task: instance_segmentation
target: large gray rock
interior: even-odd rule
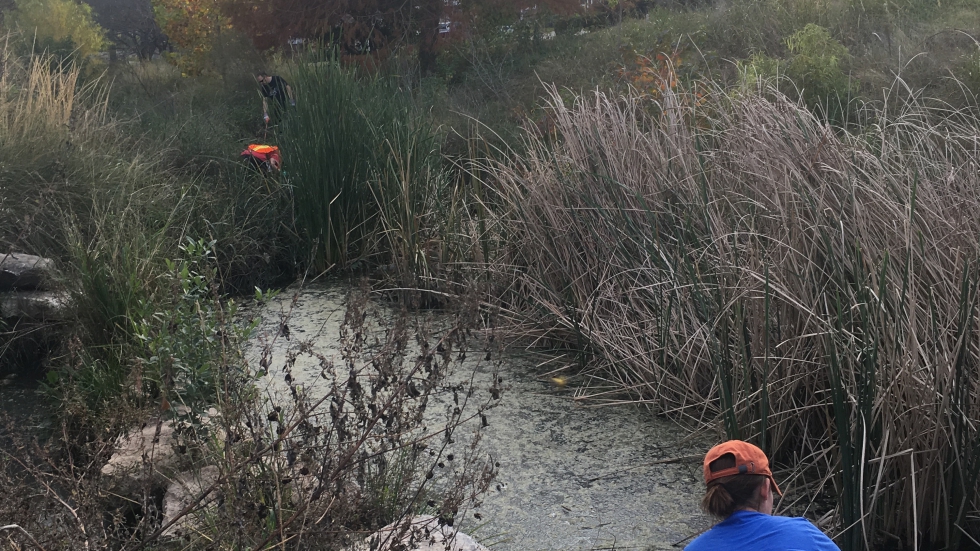
[[[0,291],[18,289],[27,290],[40,289],[53,271],[54,265],[53,260],[32,255],[17,253],[0,254]]]
[[[112,455],[101,471],[103,475],[110,478],[113,487],[118,493],[129,494],[136,492],[145,485],[157,487],[164,486],[169,478],[176,474],[178,458],[174,445],[174,429],[171,421],[150,421],[141,428],[136,429],[118,438]]]
[[[102,475],[108,478],[110,485],[116,493],[129,496],[137,494],[140,489],[161,489],[166,487],[177,473],[188,465],[188,458],[178,452],[178,448],[196,444],[192,442],[178,442],[173,420],[153,419],[121,436],[116,441],[113,453],[101,471]],[[209,427],[219,412],[213,407],[199,416],[203,427]],[[190,410],[182,404],[177,404],[173,410],[179,415],[186,415]],[[218,441],[223,443],[224,437],[220,430],[217,435]]]
[[[60,321],[67,318],[68,310],[68,296],[62,293],[46,291],[15,291],[0,294],[0,318],[17,318],[35,321]]]
[[[197,471],[185,472],[177,475],[166,491],[163,503],[164,512],[163,525],[173,522],[161,535],[166,538],[172,538],[179,537],[190,532],[195,532],[200,526],[197,513],[203,508],[211,506],[216,497],[215,491],[210,493],[202,499],[199,499],[203,493],[214,485],[220,477],[220,469],[215,466],[207,466]],[[195,507],[192,512],[178,518],[179,514],[191,504]]]
[[[490,551],[486,547],[480,544],[467,534],[457,531],[451,526],[440,526],[437,518],[430,515],[422,515],[392,523],[370,536],[362,543],[354,547],[352,551]]]

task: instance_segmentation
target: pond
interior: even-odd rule
[[[710,443],[688,438],[686,430],[630,404],[600,407],[574,400],[572,392],[542,377],[537,356],[522,352],[505,353],[495,364],[475,362],[476,384],[488,385],[493,372],[504,379],[505,392],[491,413],[481,446],[499,462],[499,475],[479,509],[481,521],[469,514],[460,528],[494,550],[680,549],[690,537],[709,527],[710,521],[697,507],[704,488],[700,481],[700,460]],[[262,319],[256,345],[276,332],[281,315],[288,316],[288,327],[293,339],[312,339],[320,351],[337,351],[338,333],[344,318],[347,287],[339,283],[287,289],[260,310]],[[292,378],[313,388],[321,370],[315,361],[300,360],[292,370]],[[275,345],[278,354],[285,354],[286,340],[279,337]]]

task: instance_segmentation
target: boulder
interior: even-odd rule
[[[17,253],[0,254],[0,290],[9,290],[20,289],[24,290],[41,289],[44,284],[54,269],[54,262],[49,259],[32,255]]]
[[[0,294],[0,318],[18,318],[36,321],[60,321],[67,318],[68,308],[68,297],[62,293],[43,291],[14,291]]]
[[[216,493],[212,492],[201,501],[200,495],[217,482],[220,476],[220,469],[215,466],[207,466],[197,471],[185,472],[177,475],[168,488],[164,497],[163,505],[164,513],[162,523],[166,525],[174,521],[161,535],[165,538],[177,538],[189,532],[196,532],[200,525],[197,519],[197,509],[179,518],[178,516],[188,505],[197,505],[200,500],[205,508],[211,505],[216,498]]]
[[[161,487],[165,485],[168,479],[176,473],[178,458],[174,445],[174,429],[171,421],[150,421],[141,428],[136,429],[118,438],[112,455],[101,471],[103,475],[111,478],[113,487],[118,493],[129,494],[134,493],[145,484]]]
[[[187,465],[188,459],[177,452],[178,444],[189,444],[185,442],[177,442],[173,421],[156,419],[148,421],[141,427],[134,428],[117,439],[113,453],[101,470],[102,475],[110,479],[110,485],[115,492],[127,496],[136,495],[141,488],[155,489],[163,489],[180,470]],[[211,424],[218,414],[217,410],[213,407],[201,415],[201,423],[206,426]],[[186,415],[190,410],[182,404],[174,406],[174,411],[179,415]],[[219,433],[218,439],[223,442],[223,435]]]
[[[477,542],[470,536],[446,525],[440,526],[438,519],[430,515],[421,515],[394,522],[368,537],[364,542],[354,547],[352,551],[490,551],[486,547]]]

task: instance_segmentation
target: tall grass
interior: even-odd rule
[[[133,133],[144,130],[128,120],[120,120],[110,115],[110,89],[105,81],[81,82],[77,66],[53,63],[45,56],[19,58],[0,51],[3,58],[0,80],[0,206],[5,224],[0,229],[0,251],[26,252],[55,259],[60,269],[56,284],[70,296],[74,316],[67,324],[71,345],[60,351],[49,377],[65,404],[79,404],[87,411],[101,411],[115,400],[140,366],[132,360],[141,345],[133,332],[141,316],[169,309],[178,298],[160,277],[166,272],[166,260],[179,257],[178,247],[187,235],[214,241],[225,287],[252,289],[255,284],[272,279],[283,266],[280,243],[292,244],[286,188],[253,176],[233,158],[202,177],[173,169],[161,140],[150,140],[155,147],[143,152],[147,136]]]
[[[320,271],[334,265],[346,265],[370,255],[378,226],[378,199],[383,205],[399,196],[408,212],[390,213],[407,232],[413,223],[413,211],[424,200],[414,195],[429,176],[438,157],[434,134],[429,122],[417,112],[408,92],[398,88],[395,81],[379,76],[358,75],[356,70],[342,67],[335,59],[299,62],[287,74],[299,98],[296,108],[287,110],[279,132],[279,141],[286,153],[285,167],[294,190],[296,221],[309,243],[314,267]]]
[[[549,98],[559,141],[528,137],[528,151],[489,168],[507,210],[500,222],[511,240],[497,270],[518,276],[506,295],[515,312],[524,305],[530,336],[577,343],[592,356],[585,373],[591,382],[583,397],[614,400],[624,389],[656,411],[698,426],[723,428],[728,436],[757,440],[780,464],[793,466],[784,486],[798,500],[804,491],[836,498],[836,536],[844,549],[859,549],[887,540],[955,546],[966,537],[980,537],[977,492],[980,337],[976,319],[980,241],[980,204],[976,197],[980,156],[974,140],[980,121],[975,112],[930,110],[908,98],[897,111],[866,109],[868,124],[859,136],[839,131],[775,90],[725,92],[717,88],[706,96],[666,93],[658,104],[636,93],[617,99],[598,92],[566,104],[554,89]]]
[[[8,55],[0,76],[0,160],[0,177],[7,223],[0,232],[0,248],[51,257],[61,262],[67,288],[73,291],[87,331],[103,345],[118,327],[125,327],[124,313],[148,287],[147,263],[160,243],[142,229],[149,225],[166,226],[168,191],[160,186],[163,181],[152,160],[125,149],[125,138],[107,113],[107,88],[98,81],[82,85],[76,65],[53,65],[48,57],[38,56],[22,60]]]

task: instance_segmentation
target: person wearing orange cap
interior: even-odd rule
[[[684,551],[754,550],[759,551],[840,551],[833,541],[806,519],[776,516],[772,515],[775,494],[782,494],[773,477],[766,454],[759,448],[744,441],[732,440],[715,446],[706,455],[704,461],[704,476],[707,490],[702,502],[702,509],[722,521],[688,544]]]

